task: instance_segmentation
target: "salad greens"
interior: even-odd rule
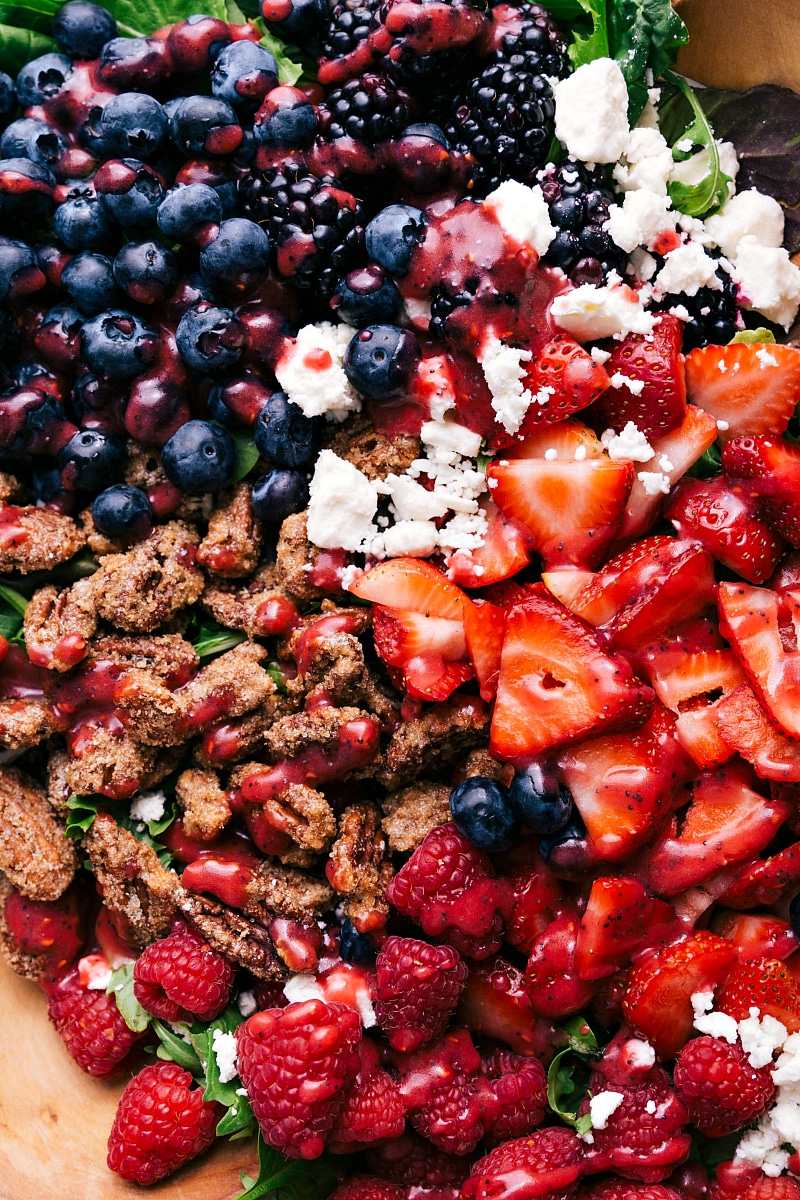
[[[275,1200],[322,1200],[330,1194],[339,1173],[332,1161],[324,1156],[310,1161],[285,1159],[267,1144],[259,1132],[258,1142],[259,1174],[257,1179],[253,1179],[241,1172],[241,1180],[246,1189],[235,1200],[260,1200],[264,1197],[271,1197]]]
[[[567,1036],[567,1045],[552,1059],[547,1076],[547,1095],[549,1108],[566,1123],[572,1126],[580,1136],[592,1128],[590,1113],[578,1116],[581,1103],[586,1094],[591,1071],[591,1060],[599,1056],[600,1048],[596,1038],[584,1017],[578,1016],[572,1018],[561,1027],[561,1032]]]
[[[660,108],[662,131],[673,144],[672,152],[675,162],[683,162],[691,159],[699,147],[707,155],[707,172],[695,183],[685,183],[675,179],[668,184],[668,191],[675,209],[690,216],[701,218],[720,208],[728,197],[731,178],[722,171],[718,147],[712,127],[696,93],[682,77],[669,72],[667,77],[678,89]],[[691,113],[689,121],[680,129],[683,118],[674,111],[676,107],[681,108],[680,97],[687,102]],[[678,136],[670,136],[667,131],[671,126]]]
[[[0,635],[11,643],[24,644],[23,632],[23,620],[28,601],[15,589],[0,583]]]
[[[177,806],[174,796],[168,796],[162,816],[145,822],[119,812],[113,813],[118,825],[125,829],[140,841],[149,846],[154,850],[163,866],[167,867],[173,862],[173,856],[167,848],[159,839],[160,834],[172,825],[178,814]],[[94,797],[77,794],[71,794],[64,805],[68,811],[65,827],[66,836],[79,841],[91,827],[100,809],[105,807],[108,803],[103,796]],[[168,783],[161,786],[169,788]]]

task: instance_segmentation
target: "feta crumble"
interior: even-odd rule
[[[131,803],[130,810],[131,820],[145,822],[160,820],[164,815],[166,803],[166,796],[164,792],[159,790],[143,792]]]
[[[490,338],[482,350],[481,365],[492,399],[492,407],[505,430],[512,435],[518,431],[533,399],[530,391],[522,385],[527,373],[523,364],[531,362],[532,352],[505,345],[496,338]]]
[[[603,1130],[607,1128],[608,1121],[624,1101],[625,1097],[623,1093],[609,1090],[602,1092],[595,1096],[591,1097],[589,1104],[589,1110],[592,1128],[596,1130]]]
[[[708,255],[697,241],[690,241],[677,247],[666,255],[664,265],[654,280],[654,293],[657,298],[669,293],[683,293],[691,297],[696,296],[700,288],[707,287],[712,290],[721,290],[723,285],[716,273],[719,263]]]
[[[312,999],[325,1000],[324,994],[313,974],[309,973],[299,973],[290,977],[283,986],[283,993],[289,1003],[301,1002]]]
[[[708,236],[727,257],[735,257],[739,244],[744,237],[751,236],[762,246],[777,248],[782,245],[784,234],[784,213],[779,203],[772,197],[751,189],[739,193],[729,198],[719,213],[710,216],[705,223],[705,229]]]
[[[558,325],[579,341],[591,341],[613,336],[622,338],[631,333],[649,334],[654,327],[655,315],[644,310],[641,294],[624,285],[616,284],[599,287],[589,284],[584,284],[571,291],[556,297],[551,306],[551,315]]]
[[[347,325],[322,322],[302,327],[282,355],[275,370],[278,381],[292,402],[298,405],[307,417],[324,415],[331,421],[343,421],[350,412],[361,411],[361,399],[351,386],[342,365],[348,345],[357,330]]]
[[[775,357],[766,347],[763,347],[756,352],[756,356],[761,365],[761,370],[771,366],[775,367],[779,366],[778,361]]]
[[[224,1032],[216,1027],[213,1032],[212,1046],[219,1072],[219,1079],[221,1083],[228,1083],[238,1075],[236,1063],[236,1039],[234,1034]]]
[[[257,1004],[255,996],[252,991],[242,991],[237,998],[237,1006],[241,1015],[246,1018],[253,1014],[257,1009]]]
[[[745,307],[753,309],[788,330],[796,316],[800,302],[800,270],[792,262],[786,249],[761,246],[751,235],[740,240],[731,278],[739,285],[739,300]]]
[[[645,381],[635,379],[626,375],[619,370],[611,376],[610,381],[612,387],[616,389],[627,387],[630,392],[637,396],[641,394],[645,386]]]
[[[515,180],[506,180],[483,200],[483,206],[490,211],[508,236],[515,241],[532,247],[541,258],[546,253],[556,234],[556,229],[551,223],[549,211],[540,186],[529,187]]]
[[[628,421],[620,433],[612,429],[606,429],[601,436],[601,442],[611,459],[617,461],[625,461],[648,462],[654,457],[655,452],[645,436],[632,421]]]
[[[623,192],[633,192],[644,189],[662,196],[667,195],[667,183],[673,167],[672,152],[664,137],[657,128],[637,126],[629,134],[620,158],[613,170],[614,179]]]
[[[571,156],[585,162],[600,163],[617,162],[628,142],[629,126],[627,114],[629,99],[624,77],[618,63],[609,58],[599,58],[580,66],[567,78],[557,83],[554,89],[556,138],[564,144]]]
[[[311,543],[321,548],[340,548],[357,552],[374,533],[372,522],[378,507],[378,491],[365,475],[352,464],[340,458],[329,448],[319,454],[309,490],[310,497],[307,522],[307,535]]]
[[[639,472],[636,477],[642,485],[646,495],[651,496],[656,496],[660,494],[669,495],[671,483],[668,475],[657,472]]]

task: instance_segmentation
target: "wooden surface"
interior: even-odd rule
[[[681,51],[676,68],[689,77],[708,86],[743,90],[763,82],[782,84],[800,91],[800,0],[677,0],[676,6],[690,30],[690,41]]]

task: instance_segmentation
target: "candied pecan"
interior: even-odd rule
[[[106,555],[95,575],[98,609],[102,617],[126,631],[150,632],[199,598],[204,586],[202,573],[195,564],[198,539],[195,529],[181,522],[174,521],[154,529],[148,537],[123,554]]]
[[[420,454],[420,437],[408,435],[400,435],[390,438],[376,430],[369,422],[368,427],[354,433],[344,430],[334,437],[330,448],[342,458],[350,462],[370,480],[381,480],[391,473],[402,475]]]
[[[88,545],[94,556],[99,559],[109,554],[123,552],[127,548],[124,540],[110,538],[100,532],[96,527],[93,520],[91,508],[87,508],[80,513],[79,520]]]
[[[296,845],[303,849],[319,853],[327,847],[336,834],[336,822],[330,805],[321,793],[303,783],[291,783],[278,794],[260,806],[267,821],[276,831],[285,835]],[[259,763],[249,763],[235,771],[231,777],[231,787],[236,788],[250,775],[264,772],[265,766]]]
[[[260,525],[253,513],[250,497],[250,487],[243,482],[233,490],[219,495],[217,505],[209,520],[208,531],[198,550],[197,561],[211,572],[224,578],[237,579],[247,575],[255,569],[259,560],[262,538]]]
[[[42,976],[42,963],[43,955],[26,951],[19,946],[9,932],[5,917],[6,904],[14,889],[4,875],[0,871],[0,958],[17,974],[33,982],[38,982]]]
[[[83,840],[83,846],[90,860],[104,903],[119,934],[138,949],[167,934],[177,914],[177,906],[181,890],[176,872],[163,867],[154,850],[120,827],[111,815],[99,813]]]
[[[69,762],[69,758],[66,751],[58,749],[51,752],[48,759],[47,768],[48,777],[47,798],[51,806],[57,813],[61,813],[72,791],[67,780],[67,770]]]
[[[171,686],[178,686],[188,680],[196,669],[200,661],[194,646],[178,634],[171,633],[153,636],[114,634],[96,638],[90,644],[88,658],[90,662],[110,660],[117,665],[148,671],[168,681]]]
[[[3,537],[0,543],[0,572],[18,571],[23,574],[41,570],[49,570],[68,560],[85,545],[85,537],[71,518],[51,509],[26,506],[0,505],[0,516],[3,522]]]
[[[415,720],[404,722],[396,728],[384,753],[384,760],[375,778],[391,792],[412,782],[423,774],[435,774],[454,763],[466,751],[483,741],[489,722],[489,716],[484,704],[475,697],[453,699],[426,707],[421,716]]]
[[[4,504],[8,502],[16,503],[23,497],[23,488],[20,482],[12,475],[5,472],[0,472],[0,504]]]
[[[255,876],[247,886],[248,902],[245,912],[268,912],[301,920],[310,916],[317,917],[333,908],[334,898],[333,889],[324,880],[297,870],[277,865],[273,860],[266,860],[260,866]]]
[[[493,779],[504,786],[510,786],[514,776],[514,768],[509,764],[500,762],[492,757],[487,747],[478,747],[470,752],[464,762],[457,765],[455,782],[460,782],[464,779],[476,776],[481,776]]]
[[[141,444],[131,439],[126,443],[126,462],[124,470],[124,478],[126,482],[138,487],[148,494],[162,492],[165,488],[175,490],[168,481],[163,469],[160,450],[154,447]],[[203,517],[212,498],[208,495],[193,496],[186,494],[181,494],[173,514],[175,518],[190,521],[195,521]]]
[[[266,733],[264,742],[275,759],[299,757],[311,744],[332,750],[338,743],[340,730],[347,723],[369,715],[354,707],[341,707],[323,706],[311,712],[299,712],[278,720]]]
[[[73,878],[78,865],[73,843],[66,836],[63,825],[55,816],[44,791],[29,777],[15,767],[2,767],[0,771],[0,867],[14,887],[27,897],[50,902],[61,896]]]
[[[85,657],[88,650],[88,641],[94,634],[97,624],[94,576],[77,581],[70,587],[62,590],[49,586],[37,590],[29,602],[24,617],[24,635],[28,657],[35,665],[62,672],[69,670]]]
[[[396,852],[408,852],[417,848],[431,830],[451,820],[449,800],[450,789],[446,786],[426,781],[420,781],[402,790],[387,796],[381,803],[384,814],[382,825],[391,849]]]
[[[250,636],[263,636],[265,631],[259,616],[262,606],[273,600],[294,604],[284,589],[276,583],[276,565],[271,563],[262,566],[246,584],[238,586],[215,581],[206,586],[201,602],[220,624],[228,628],[242,630]]]
[[[249,758],[257,751],[263,748],[266,733],[278,719],[296,711],[302,702],[302,698],[275,691],[262,705],[232,722],[224,722],[224,764],[238,763]],[[221,764],[214,752],[215,742],[213,726],[206,733],[199,747],[195,748],[195,758],[202,766],[213,768]]]
[[[339,632],[323,636],[310,642],[308,657],[302,663],[303,669],[294,680],[289,680],[288,687],[289,692],[296,691],[313,698],[314,694],[325,694],[331,704],[359,703],[366,693],[367,683],[363,649],[358,639],[349,633]]]
[[[113,799],[125,799],[130,797],[142,786],[152,782],[157,759],[157,750],[136,741],[123,730],[111,730],[104,725],[98,724],[83,731],[79,750],[74,750],[64,771],[69,786],[74,792],[84,794],[99,793]]]
[[[330,850],[326,873],[335,891],[344,898],[343,910],[358,930],[363,932],[384,926],[389,912],[385,891],[394,874],[391,865],[386,858],[386,844],[381,828],[381,818],[378,809],[370,803],[359,803],[346,808],[339,819],[339,830],[337,838]]]
[[[188,837],[202,841],[211,841],[223,830],[231,815],[226,793],[220,785],[218,777],[214,771],[191,768],[181,773],[176,782],[176,793],[179,805],[183,811],[183,826]]]
[[[325,592],[310,581],[310,572],[319,554],[324,553],[310,543],[307,536],[307,514],[303,512],[290,515],[284,520],[281,526],[276,553],[277,582],[289,595],[293,600],[307,601],[318,599],[330,592]],[[344,592],[334,593],[337,598],[344,598]],[[351,556],[345,556],[344,563],[351,562]]]
[[[59,724],[48,702],[41,698],[30,697],[26,698],[0,701],[0,750],[14,751],[35,746],[58,730]]]
[[[237,962],[258,979],[268,980],[284,980],[289,973],[277,956],[268,930],[262,921],[230,908],[216,900],[195,893],[183,892],[180,901],[180,910],[211,947],[233,962]]]

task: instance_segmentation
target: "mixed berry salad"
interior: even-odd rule
[[[78,1070],[125,1082],[108,1143],[108,1168],[136,1186],[160,1181],[225,1138],[258,1140],[259,1178],[242,1177],[242,1197],[362,1200],[800,1200],[800,349],[792,343],[800,302],[796,96],[768,85],[741,97],[692,87],[671,69],[687,31],[667,0],[555,0],[553,6],[489,0],[277,0],[214,0],[199,16],[185,0],[35,1],[3,9],[0,43],[0,952],[12,969],[46,992],[48,1015]]]

